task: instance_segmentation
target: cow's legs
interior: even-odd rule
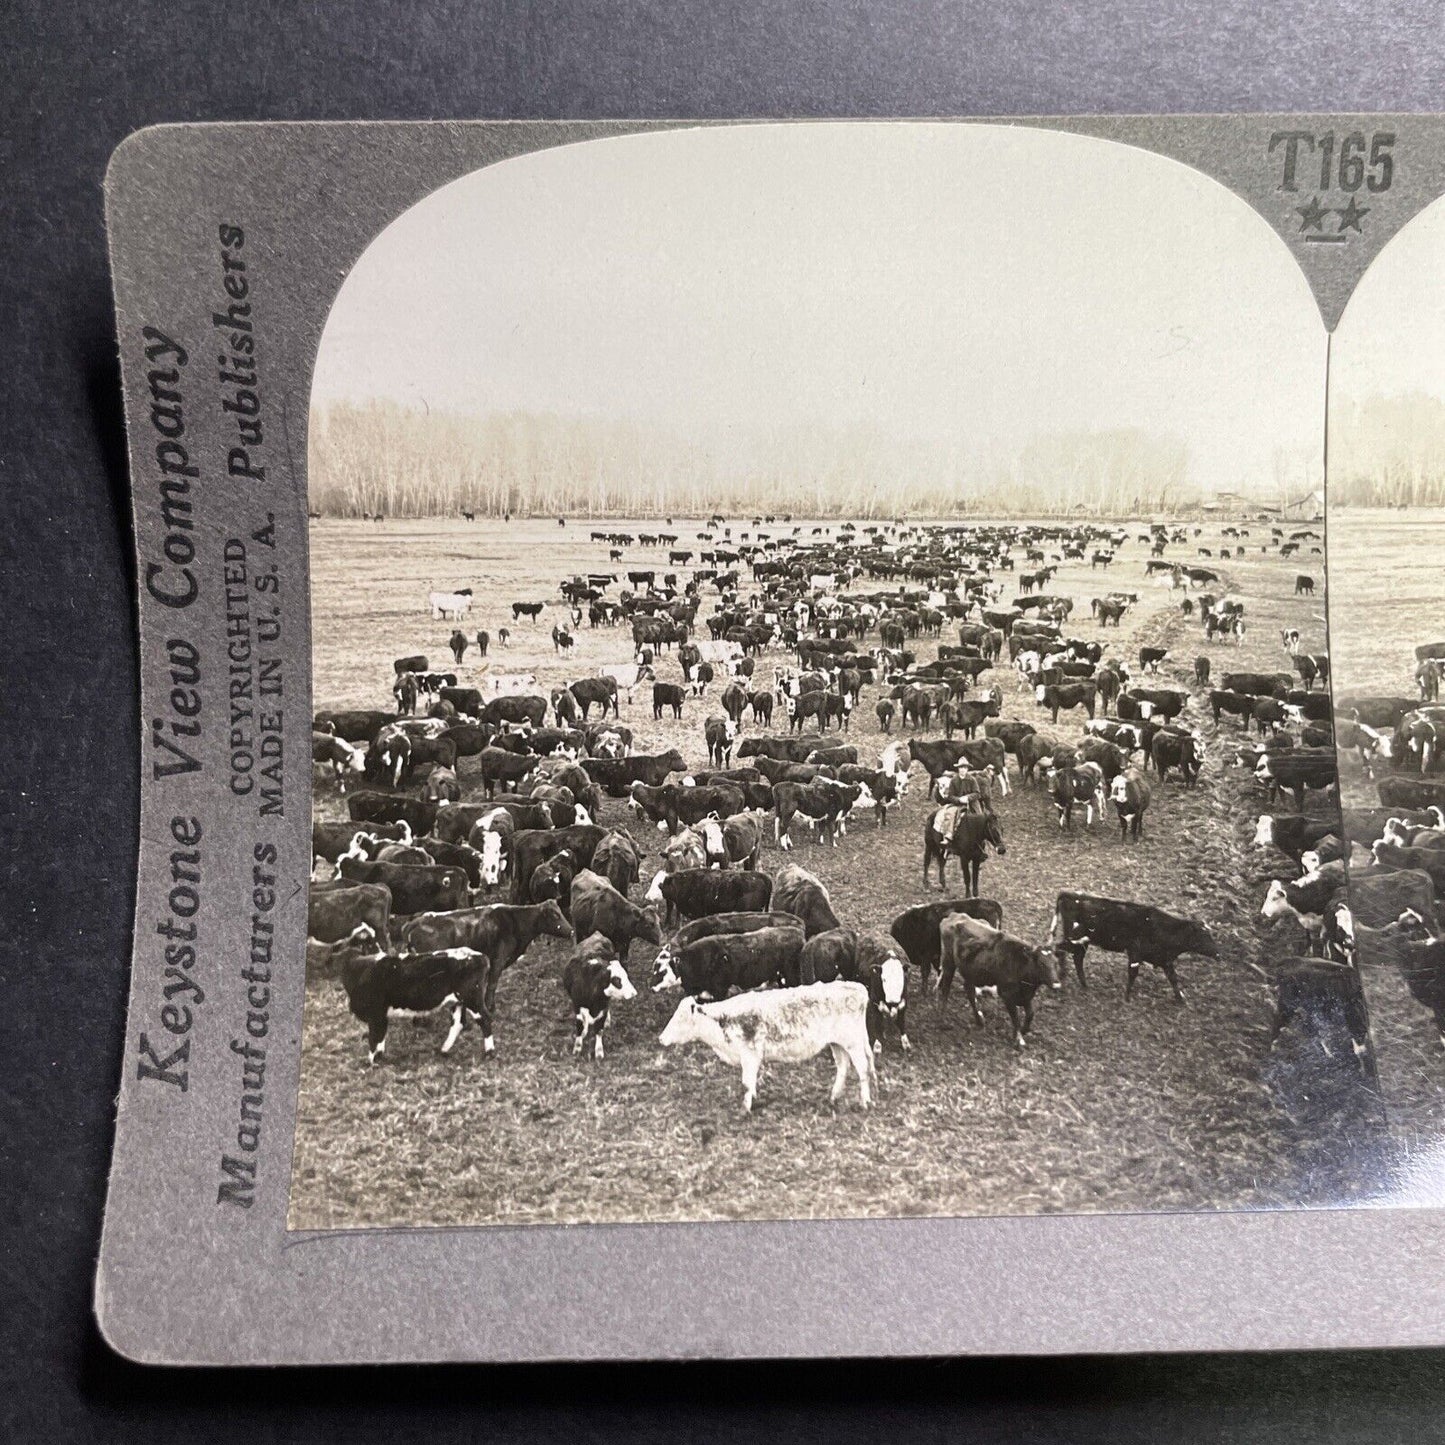
[[[975,986],[966,974],[964,982],[965,995],[976,1026],[982,1027],[985,1021]]]
[[[369,1063],[375,1065],[384,1053],[388,1024],[387,1014],[383,1012],[380,1018],[368,1022],[368,1049]]]
[[[1183,991],[1178,981],[1174,963],[1159,963],[1154,966],[1164,973],[1170,984],[1177,1001],[1182,1004],[1187,1002]]]
[[[860,1105],[865,1110],[871,1107],[872,1097],[872,1088],[877,1082],[877,1072],[871,1051],[866,1047],[856,1047],[848,1053],[848,1058],[858,1076],[860,1095]]]
[[[1142,962],[1130,956],[1128,963],[1128,969],[1126,985],[1126,1001],[1132,998],[1140,967]]]
[[[743,1108],[745,1113],[751,1113],[755,1103],[762,1060],[761,1054],[756,1052],[745,1052],[740,1061],[741,1077],[744,1089]]]

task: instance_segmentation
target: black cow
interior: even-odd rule
[[[649,903],[665,907],[664,922],[693,921],[705,916],[720,913],[761,912],[769,908],[774,883],[768,875],[753,871],[724,871],[707,868],[690,868],[673,872],[661,871],[655,876],[646,896]]]
[[[805,939],[804,931],[794,927],[765,927],[741,933],[721,933],[701,938],[658,957],[653,991],[679,985],[686,996],[716,1000],[724,998],[733,990],[745,991],[781,984],[795,987],[799,980],[799,963]]]
[[[1209,701],[1215,725],[1219,725],[1223,713],[1242,719],[1246,731],[1250,720],[1254,715],[1255,704],[1262,699],[1252,694],[1214,689],[1209,692]]]
[[[608,797],[617,798],[627,797],[633,784],[640,782],[654,788],[664,784],[671,773],[687,771],[687,764],[680,752],[674,748],[655,755],[641,755],[619,759],[587,758],[579,760],[583,769],[601,787]]]
[[[896,917],[890,927],[890,932],[919,970],[923,989],[928,990],[931,973],[938,971],[940,964],[940,923],[943,918],[953,913],[962,913],[986,923],[998,930],[1004,925],[1002,904],[992,899],[974,897],[949,899],[910,907]]]
[[[505,748],[488,746],[477,757],[477,773],[484,783],[486,795],[489,799],[494,797],[498,784],[511,787],[516,792],[522,783],[537,771],[537,759],[534,755],[517,753]]]
[[[501,976],[537,939],[545,937],[570,938],[573,932],[555,900],[533,905],[496,905],[420,915],[401,927],[402,946],[416,953],[467,948],[485,953],[491,960],[486,989],[486,1009],[489,1017],[494,1017],[496,993]]]
[[[384,793],[363,791],[351,794],[347,800],[348,814],[353,821],[367,823],[406,823],[414,836],[421,836],[431,831],[437,817],[439,806],[436,802]]]
[[[582,941],[564,966],[560,983],[570,1003],[574,1020],[573,1056],[584,1054],[590,1043],[593,1060],[600,1061],[605,1057],[601,1034],[607,1025],[611,1003],[631,1000],[636,997],[636,990],[610,941],[603,934],[593,934]]]
[[[381,730],[399,720],[399,714],[374,710],[318,711],[313,721],[313,731],[332,734],[348,742],[370,744]]]
[[[792,914],[802,919],[808,938],[819,932],[840,926],[825,887],[814,875],[793,864],[786,864],[774,876],[772,903],[775,910]]]
[[[514,622],[525,616],[534,623],[545,608],[545,602],[520,602],[514,601],[511,606]]]
[[[1183,777],[1187,787],[1195,786],[1202,764],[1202,744],[1193,734],[1176,729],[1161,729],[1153,735],[1148,756],[1161,783],[1166,781],[1169,768],[1176,768]]]
[[[640,881],[640,867],[642,855],[629,834],[619,828],[605,834],[593,851],[592,869],[606,878],[621,895],[627,896],[631,885]]]
[[[1050,711],[1052,722],[1057,723],[1060,710],[1071,710],[1082,705],[1091,719],[1095,716],[1097,692],[1096,680],[1091,679],[1084,682],[1069,684],[1041,684],[1037,686],[1035,694],[1039,704]]]
[[[614,716],[620,717],[618,686],[615,678],[604,676],[579,679],[571,684],[568,689],[581,711],[582,720],[586,721],[592,706],[600,706],[604,718],[610,709]]]
[[[356,935],[358,929],[368,929],[370,937],[383,949],[390,949],[390,919],[391,899],[389,891],[384,885],[355,883],[339,878],[327,884],[312,884],[309,890],[307,937],[325,943],[336,943]]]
[[[1185,1002],[1175,969],[1175,960],[1185,952],[1212,958],[1220,956],[1211,932],[1197,920],[1175,916],[1149,905],[1066,891],[1059,893],[1050,935],[1061,962],[1071,953],[1080,987],[1087,987],[1083,960],[1090,945],[1109,951],[1126,953],[1128,961],[1126,999],[1131,998],[1140,965],[1146,962],[1165,974],[1178,1001]]]
[[[512,844],[513,896],[516,903],[526,903],[530,895],[531,874],[544,862],[563,851],[569,851],[575,859],[579,870],[591,869],[596,849],[606,831],[601,826],[584,824],[546,830],[524,829],[516,833]]]
[[[633,940],[638,938],[660,946],[662,934],[656,913],[632,903],[613,888],[608,880],[593,872],[585,870],[576,875],[572,884],[571,915],[575,937],[582,938],[594,933],[601,933],[613,943],[621,960],[625,963]]]
[[[846,816],[861,798],[859,786],[838,783],[828,778],[818,777],[807,783],[778,783],[773,790],[775,811],[775,839],[783,850],[791,848],[790,827],[793,817],[800,813],[815,821],[820,842],[825,837],[835,847],[838,835],[846,832]]]
[[[1047,986],[1057,992],[1061,986],[1058,959],[1051,949],[1032,946],[964,915],[953,915],[940,921],[941,972],[939,990],[940,1008],[947,1002],[955,974],[960,975],[975,1024],[981,1027],[985,1021],[976,995],[979,988],[994,988],[1008,1011],[1015,1046],[1022,1049],[1033,1018],[1033,999],[1039,987]]]
[[[341,979],[351,1013],[367,1026],[369,1062],[374,1065],[384,1052],[391,1010],[426,1014],[450,1008],[452,1024],[440,1051],[448,1054],[468,1022],[481,1027],[484,1057],[494,1053],[491,1016],[485,997],[491,962],[484,953],[465,948],[444,952],[416,953],[400,956],[382,953],[349,957],[341,964]]]
[[[665,708],[670,708],[674,719],[680,720],[686,695],[685,688],[679,684],[658,682],[653,685],[653,714],[655,720],[661,720]]]
[[[1138,841],[1141,834],[1143,817],[1149,806],[1152,798],[1152,791],[1148,782],[1141,770],[1130,768],[1114,778],[1111,785],[1110,795],[1115,805],[1121,829],[1121,841],[1132,839]]]
[[[451,867],[382,862],[343,857],[338,865],[341,876],[356,882],[379,884],[386,887],[391,895],[393,912],[401,915],[466,907],[469,900],[468,878],[463,870]]]

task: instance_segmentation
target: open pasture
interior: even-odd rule
[[[1194,658],[1207,654],[1214,672],[1288,670],[1280,629],[1299,628],[1306,651],[1325,651],[1323,558],[1261,551],[1270,527],[1254,523],[1246,557],[1218,561],[1219,523],[1169,548],[1169,559],[1218,568],[1228,594],[1246,602],[1245,640],[1207,642],[1175,592],[1145,579],[1146,524],[1133,522],[1111,568],[1066,562],[1044,589],[1076,603],[1064,633],[1105,643],[1146,685],[1190,690],[1185,721],[1201,730],[1208,752],[1196,787],[1157,781],[1140,842],[1122,842],[1116,816],[1061,831],[1046,790],[1025,784],[995,804],[1008,852],[985,863],[979,892],[1002,902],[1007,932],[1042,944],[1061,888],[1145,902],[1202,920],[1214,934],[1220,958],[1182,957],[1183,1007],[1149,966],[1126,1004],[1124,957],[1090,949],[1086,991],[1068,973],[1061,993],[1041,992],[1027,1048],[1013,1048],[1001,1005],[985,1000],[986,1027],[974,1027],[959,989],[945,1010],[910,977],[910,1054],[886,1032],[875,1108],[828,1107],[829,1060],[765,1068],[757,1113],[742,1115],[737,1072],[697,1045],[663,1053],[657,1040],[679,997],[651,992],[653,948],[634,944],[628,967],[639,998],[614,1007],[602,1063],[573,1058],[571,1012],[558,980],[571,943],[542,939],[501,979],[492,1059],[470,1031],[442,1058],[442,1022],[394,1023],[384,1065],[368,1066],[364,1033],[334,976],[309,979],[290,1220],[292,1227],[792,1218],[1266,1207],[1357,1196],[1371,1189],[1369,1172],[1350,1163],[1356,1140],[1285,1103],[1276,1084],[1291,1062],[1287,1039],[1271,1052],[1272,991],[1252,966],[1304,949],[1292,922],[1264,925],[1259,904],[1278,861],[1252,845],[1264,792],[1230,757],[1241,727],[1227,716],[1217,729],[1193,673]],[[446,645],[454,625],[428,615],[426,592],[471,586],[477,602],[462,631],[491,633],[489,657],[467,652],[458,682],[477,686],[488,670],[535,673],[540,693],[634,657],[628,627],[577,627],[570,657],[554,652],[550,627],[566,615],[557,586],[576,574],[674,570],[662,551],[629,547],[620,563],[589,532],[657,530],[659,524],[577,520],[314,522],[311,529],[314,707],[391,708],[392,659],[424,651],[435,670],[454,670]],[[832,848],[795,825],[792,859],[822,879],[845,926],[884,928],[906,907],[941,896],[920,877],[928,777],[915,766],[908,795],[881,830],[860,814]],[[719,712],[720,676],[703,699],[688,699],[680,722],[653,719],[648,686],[620,711],[640,753],[678,747],[691,767],[704,767],[703,717]],[[1083,713],[1061,713],[1057,727],[1017,684],[1006,654],[982,682],[1002,689],[1004,714],[1071,741],[1082,734]],[[873,712],[882,683],[866,687],[845,736],[870,766],[886,741]],[[611,799],[598,822],[627,829],[657,868],[661,834]],[[1117,588],[1140,594],[1117,630],[1094,621],[1089,601]],[[316,784],[316,817],[345,818],[345,802],[327,780]],[[797,657],[775,647],[759,657],[756,686]],[[1137,675],[1142,646],[1169,648],[1156,680]],[[678,517],[670,528],[692,552],[706,523]],[[548,602],[537,623],[512,621],[513,600]],[[781,865],[769,815],[761,869]],[[680,680],[674,652],[661,653],[658,678]],[[1294,595],[1297,573],[1314,573],[1314,598]],[[922,663],[935,657],[936,640],[909,641]],[[870,594],[895,584],[863,578],[850,591]],[[754,527],[732,518],[732,542]],[[704,589],[700,624],[717,595]],[[1009,597],[1017,574],[998,573]],[[962,892],[955,863],[947,891]],[[771,731],[787,731],[781,705]],[[1330,806],[1310,793],[1308,812]]]

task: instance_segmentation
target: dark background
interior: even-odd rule
[[[693,1433],[710,1437],[976,1439],[1436,1439],[1445,1388],[1445,1353],[721,1366],[164,1373],[130,1366],[109,1353],[91,1324],[90,1300],[122,1040],[133,889],[138,733],[129,505],[100,187],[108,156],[125,134],[148,123],[180,120],[986,114],[1034,111],[1445,110],[1445,28],[1435,4],[1083,4],[736,4],[675,0],[629,5],[376,0],[365,3],[97,3],[87,8],[28,0],[0,5],[0,579],[5,599],[0,754],[0,1282],[0,1440],[347,1437],[644,1440]],[[845,1309],[862,1309],[887,1280],[863,1279]]]

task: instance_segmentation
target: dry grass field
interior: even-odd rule
[[[1445,523],[1445,510],[1413,509],[1332,509],[1330,518],[1331,652],[1335,697],[1357,694],[1414,696],[1415,645],[1445,639],[1445,592],[1440,565],[1428,563],[1429,541]],[[1441,1189],[1439,1154],[1445,1139],[1445,1059],[1430,1014],[1412,998],[1395,968],[1361,961],[1392,1144],[1399,1155],[1402,1188],[1414,1195],[1426,1191],[1437,1203]],[[1377,805],[1375,786],[1351,754],[1341,759],[1342,798],[1347,805]]]
[[[1199,786],[1158,785],[1140,844],[1122,844],[1115,820],[1061,834],[1043,790],[1026,786],[998,805],[1008,854],[985,865],[980,891],[1003,902],[1008,931],[1041,942],[1062,887],[1140,900],[1200,917],[1216,932],[1220,960],[1181,959],[1185,1008],[1149,968],[1126,1005],[1122,956],[1090,951],[1090,988],[1042,994],[1027,1050],[1014,1050],[997,1004],[978,1030],[957,991],[946,1013],[916,990],[910,1006],[911,1055],[887,1039],[876,1109],[828,1108],[829,1062],[765,1070],[757,1114],[742,1115],[737,1074],[697,1046],[664,1055],[656,1041],[678,998],[649,992],[652,948],[634,945],[630,970],[641,996],[614,1009],[603,1063],[576,1062],[559,974],[570,945],[544,939],[502,979],[495,1058],[484,1063],[475,1033],[443,1059],[438,1024],[396,1023],[383,1066],[368,1067],[363,1032],[334,977],[309,980],[290,1220],[292,1228],[1272,1207],[1369,1195],[1375,1178],[1370,1110],[1313,1106],[1292,1077],[1288,1048],[1269,1049],[1272,995],[1248,966],[1302,950],[1302,935],[1258,919],[1261,898],[1280,861],[1251,846],[1262,799],[1248,773],[1227,763],[1238,729],[1227,717],[1218,732],[1197,699],[1187,715],[1210,744]],[[311,538],[315,707],[389,707],[393,657],[420,651],[449,670],[449,624],[429,619],[427,589],[472,585],[479,601],[466,630],[510,625],[511,600],[558,599],[557,585],[572,574],[662,565],[657,552],[631,551],[621,565],[587,537],[592,525],[637,531],[620,522],[314,521]],[[1208,652],[1215,672],[1280,668],[1280,627],[1299,626],[1310,650],[1323,650],[1322,602],[1292,596],[1295,573],[1312,569],[1323,588],[1321,560],[1259,555],[1260,526],[1249,558],[1219,563],[1232,592],[1248,602],[1245,645],[1205,644],[1198,624],[1179,615],[1179,595],[1147,584],[1134,526],[1112,570],[1065,565],[1048,589],[1076,599],[1072,630],[1135,662],[1142,643],[1171,648],[1157,685],[1190,687],[1194,656]],[[920,881],[925,777],[881,830],[857,820],[834,850],[795,830],[794,860],[821,876],[845,925],[885,927],[905,906],[940,896]],[[515,624],[510,648],[487,659],[499,671],[535,671],[543,691],[632,656],[628,630],[580,627],[573,657],[556,659],[548,634],[560,610],[551,605],[538,624]],[[702,718],[716,709],[716,687],[677,722],[654,723],[643,691],[621,714],[643,752],[676,744],[693,765],[703,765]],[[1141,594],[1120,631],[1099,632],[1088,599],[1119,587]],[[870,764],[883,744],[868,687],[848,738]],[[599,822],[625,827],[655,856],[658,836],[610,800]],[[1003,670],[1004,715],[1049,723]],[[332,784],[318,784],[317,816],[346,816]],[[1214,523],[1179,558],[1220,542]],[[468,684],[485,673],[473,650],[460,670]],[[678,517],[673,528],[688,546],[700,525]],[[1062,714],[1056,732],[1072,738],[1083,724]],[[772,872],[781,859],[770,838],[761,866]],[[658,676],[681,675],[666,653]]]

